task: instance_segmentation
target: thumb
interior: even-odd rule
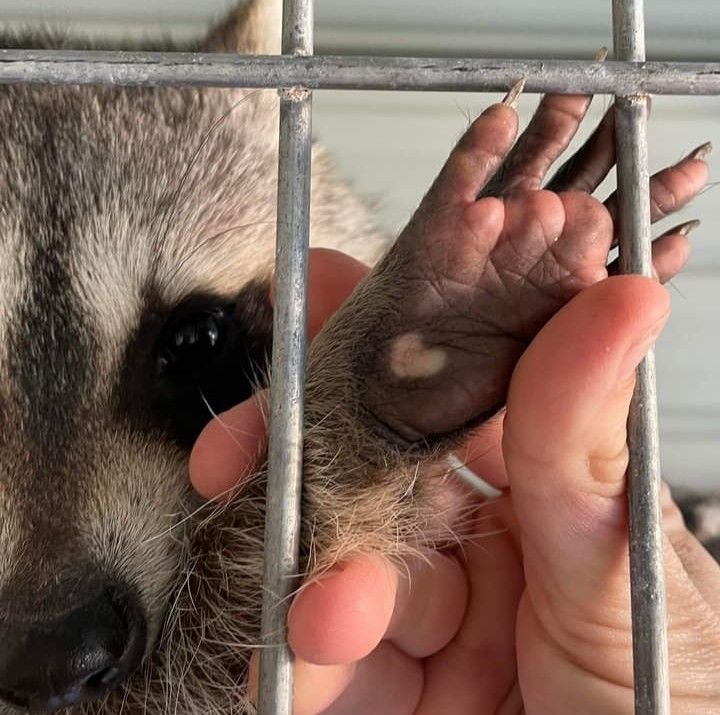
[[[534,579],[552,585],[549,597],[568,596],[571,589],[573,604],[596,603],[603,591],[625,578],[627,552],[625,492],[625,470],[627,465],[626,424],[636,367],[663,328],[669,314],[669,296],[665,289],[651,280],[634,276],[621,276],[598,283],[576,297],[540,332],[517,366],[510,389],[503,444],[511,491],[522,529],[524,559],[529,589]]]

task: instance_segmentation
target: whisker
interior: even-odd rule
[[[143,545],[150,543],[171,533],[187,522],[195,517],[204,510],[209,509],[209,507],[220,495],[202,504],[177,522],[159,532],[153,536],[149,537],[143,541]],[[232,490],[227,490],[226,494]]]
[[[219,513],[226,509],[233,495],[240,490],[251,481],[254,481],[262,472],[262,470],[249,474],[240,482],[231,486],[210,498],[202,504],[175,523],[143,541],[143,545],[147,544],[164,537],[172,533],[185,524],[195,518],[204,511],[209,511],[208,517],[202,523],[204,524],[211,520]]]
[[[232,428],[224,422],[212,407],[201,390],[199,392],[200,396],[211,415],[213,420],[218,422],[221,426],[224,432],[228,435],[235,445],[239,447],[242,451],[242,446],[232,433]]]
[[[486,497],[491,499],[501,495],[503,493],[491,485],[479,475],[472,470],[454,454],[450,454],[446,460],[452,471],[455,475],[476,491]]]

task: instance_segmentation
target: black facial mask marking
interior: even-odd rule
[[[124,364],[117,390],[119,411],[137,427],[167,431],[180,447],[189,449],[203,428],[213,416],[248,398],[258,386],[264,384],[271,349],[272,333],[272,309],[269,301],[267,284],[256,282],[248,285],[232,299],[209,294],[194,294],[172,308],[151,299],[135,334],[127,347]]]

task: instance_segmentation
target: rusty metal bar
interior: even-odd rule
[[[293,715],[293,656],[286,639],[286,626],[291,594],[295,590],[300,570],[299,552],[303,450],[303,389],[305,367],[307,274],[310,216],[311,151],[311,91],[290,87],[281,91],[277,213],[276,288],[272,366],[271,409],[265,537],[265,563],[262,620],[258,711],[260,715]],[[313,0],[283,0],[283,55],[309,55],[313,49]]]
[[[652,349],[638,368],[636,385],[628,421],[629,464],[628,469],[628,490],[630,545],[630,563],[635,701],[635,715],[670,715],[667,632],[660,493],[661,483],[654,353]],[[637,93],[616,98],[617,165],[620,227],[620,263],[622,272],[652,276],[650,184],[648,161],[647,132],[648,103],[646,93]],[[645,58],[643,0],[613,0],[613,18],[616,60],[643,62]]]
[[[720,63],[622,62],[475,59],[329,56],[250,56],[219,54],[34,50],[0,50],[0,83],[91,84],[138,86],[201,86],[258,88],[363,89],[405,91],[505,91],[521,77],[526,79],[525,92],[535,93],[546,92],[628,95],[640,93],[685,95],[720,95]]]

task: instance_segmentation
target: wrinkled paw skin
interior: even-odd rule
[[[612,239],[612,222],[604,206],[587,194],[576,192],[557,194],[546,191],[522,192],[501,200],[496,198],[466,198],[478,167],[472,156],[476,150],[471,130],[458,146],[434,186],[386,259],[378,266],[328,330],[339,345],[351,338],[352,344],[347,367],[356,383],[358,408],[384,437],[404,447],[416,444],[435,444],[487,419],[504,404],[512,370],[527,345],[552,315],[580,290],[607,276],[606,263]]]
[[[444,209],[434,207],[430,196],[395,248],[392,295],[376,295],[387,310],[368,331],[368,343],[374,335],[373,349],[357,360],[355,369],[363,375],[366,407],[379,423],[408,443],[437,440],[489,418],[504,404],[512,370],[526,346],[548,319],[578,291],[607,276],[605,265],[612,237],[610,220],[601,204],[580,193],[561,196],[539,191],[501,200],[489,198]],[[445,213],[445,223],[434,227],[432,217]]]
[[[447,474],[446,456],[472,430],[504,406],[512,372],[522,353],[545,323],[577,293],[608,275],[607,254],[615,238],[612,218],[618,208],[615,194],[602,204],[591,196],[615,163],[613,112],[612,108],[582,148],[547,183],[553,190],[540,190],[551,168],[567,148],[589,107],[590,97],[550,94],[541,101],[531,122],[518,138],[518,115],[509,104],[495,104],[478,117],[461,139],[411,221],[394,246],[314,340],[309,352],[306,376],[306,430],[304,476],[304,544],[310,570],[327,566],[357,550],[396,554],[449,543],[454,539],[452,513],[458,480]],[[676,164],[650,177],[653,222],[689,203],[707,181],[707,145],[702,145]],[[685,237],[691,224],[682,224],[661,235],[653,245],[653,261],[661,282],[678,273],[689,251]],[[521,83],[507,95],[511,106]]]

